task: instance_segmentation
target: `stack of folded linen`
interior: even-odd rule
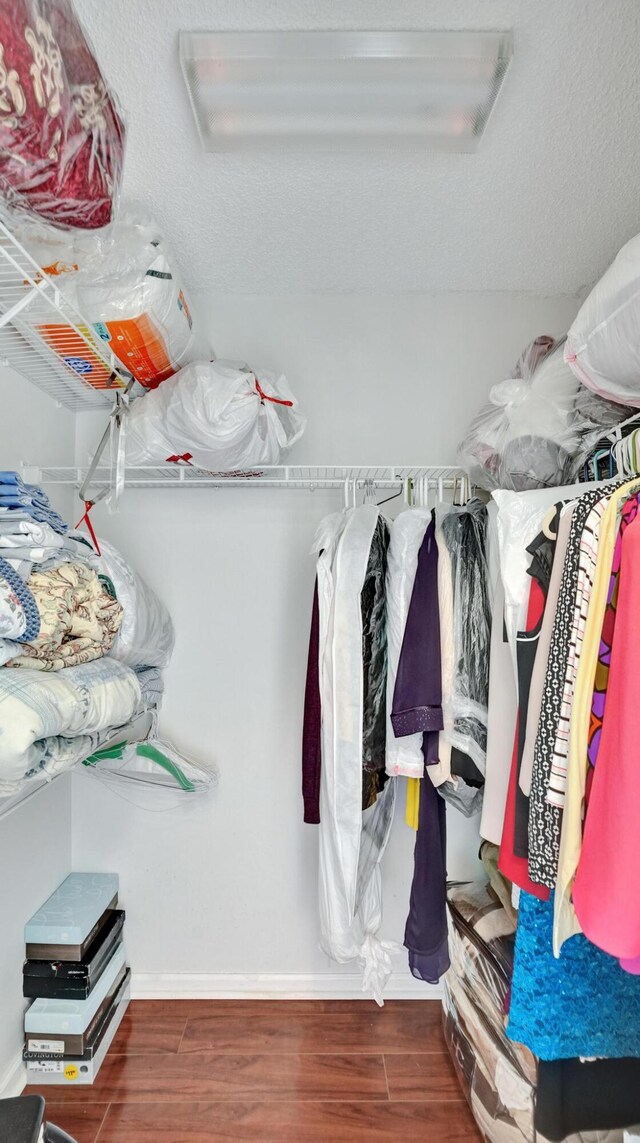
[[[99,554],[83,536],[71,532],[40,489],[24,483],[16,472],[0,472],[0,797],[15,794],[33,777],[51,778],[88,757],[146,712],[158,709],[163,691],[161,668],[167,666],[173,646],[173,626],[165,606],[115,549],[106,544]]]
[[[7,514],[13,515],[17,513],[18,518],[30,519],[49,524],[54,531],[64,535],[68,530],[68,526],[62,518],[52,506],[47,495],[40,487],[25,483],[17,473],[12,471],[0,471],[0,509],[5,509]]]

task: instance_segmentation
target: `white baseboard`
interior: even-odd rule
[[[370,998],[362,990],[362,975],[357,973],[273,974],[210,973],[132,973],[132,999],[187,999],[191,998],[214,999],[365,999]],[[407,973],[393,973],[384,994],[386,999],[440,1000],[442,996],[441,987],[422,983]]]
[[[25,1065],[22,1056],[22,1050],[16,1059],[8,1066],[0,1077],[0,1098],[12,1098],[20,1095],[25,1087],[27,1078]]]

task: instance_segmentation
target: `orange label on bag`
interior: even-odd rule
[[[111,388],[120,389],[125,387],[125,382],[119,378],[115,378],[99,357],[72,327],[61,324],[46,324],[38,326],[38,330],[49,347],[66,366],[71,371],[97,389]],[[91,340],[92,334],[87,327],[79,326],[79,331]]]
[[[154,388],[177,371],[177,367],[170,359],[164,337],[147,313],[133,319],[97,323],[95,329],[99,336],[109,343],[112,352],[141,385],[149,389]]]

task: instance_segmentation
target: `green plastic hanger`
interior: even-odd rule
[[[143,757],[148,758],[169,773],[183,790],[187,792],[195,792],[195,785],[186,776],[180,767],[154,746],[144,742],[132,744],[125,741],[96,752],[83,761],[83,765],[95,767],[101,760],[122,758],[127,747],[135,744],[136,753]]]

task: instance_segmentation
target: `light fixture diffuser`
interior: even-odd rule
[[[203,148],[209,152],[275,149],[304,149],[337,151],[401,149],[475,151],[501,87],[513,52],[511,32],[376,32],[370,31],[252,32],[199,32],[180,32],[180,59]]]

